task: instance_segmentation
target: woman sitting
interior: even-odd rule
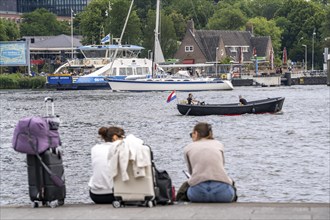
[[[224,145],[220,142],[213,139],[213,135],[211,125],[204,123],[198,123],[194,128],[192,133],[190,135],[193,141],[184,148],[184,154],[188,169],[191,176],[188,181],[189,187],[187,191],[188,199],[192,202],[233,202],[236,198],[236,193],[233,186],[233,182],[228,176],[224,167]]]

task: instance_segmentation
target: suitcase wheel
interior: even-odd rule
[[[120,201],[113,201],[112,204],[114,208],[118,208],[122,206],[121,205]]]
[[[32,208],[38,208],[39,207],[39,203],[36,201],[34,202],[32,202]]]
[[[147,207],[152,208],[154,205],[153,201],[149,200],[147,203]]]
[[[57,201],[52,201],[50,202],[49,203],[49,207],[54,208],[58,206],[58,205]]]

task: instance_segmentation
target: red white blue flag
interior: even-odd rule
[[[176,95],[175,90],[173,90],[170,95],[169,95],[167,99],[167,103],[171,102],[172,100],[176,99]]]

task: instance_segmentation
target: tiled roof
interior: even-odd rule
[[[37,41],[36,42],[31,44],[30,46],[31,50],[56,50],[54,49],[68,50],[72,48],[71,36],[66,35],[62,34],[57,36],[47,38],[43,40]],[[73,48],[75,48],[81,46],[83,46],[82,45],[79,38],[73,37]]]
[[[215,59],[216,48],[219,44],[220,40],[222,40],[226,48],[226,54],[230,56],[237,56],[237,53],[231,53],[228,47],[248,47],[249,51],[244,53],[244,60],[250,60],[252,56],[254,47],[256,48],[258,56],[266,56],[267,46],[270,37],[253,37],[249,31],[240,31],[218,30],[195,30],[194,34],[196,42],[200,48],[203,52],[208,61],[214,61]]]

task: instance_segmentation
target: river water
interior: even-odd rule
[[[123,127],[127,134],[133,134],[142,139],[152,148],[156,165],[160,169],[166,169],[170,175],[176,188],[186,179],[182,172],[186,167],[183,157],[183,147],[191,141],[189,134],[196,123],[202,121],[212,124],[215,138],[224,143],[227,173],[237,182],[239,202],[329,202],[330,187],[330,131],[329,126],[330,88],[324,85],[314,86],[267,87],[237,87],[232,91],[214,91],[194,92],[195,98],[210,103],[236,103],[240,94],[248,100],[252,100],[282,96],[286,97],[281,114],[273,114],[230,116],[183,116],[178,113],[175,100],[170,103],[165,102],[170,92],[153,92],[141,93],[101,91],[40,91],[22,90],[0,91],[1,111],[1,205],[14,204],[29,204],[27,176],[26,155],[16,152],[12,149],[11,142],[14,128],[19,119],[28,116],[45,114],[44,98],[49,96],[55,98],[55,110],[61,119],[60,133],[63,144],[62,149],[64,153],[63,157],[66,175],[67,194],[66,203],[91,203],[87,185],[91,172],[90,150],[93,145],[101,141],[97,136],[98,127],[114,125]],[[178,99],[185,99],[189,92],[177,92]]]

